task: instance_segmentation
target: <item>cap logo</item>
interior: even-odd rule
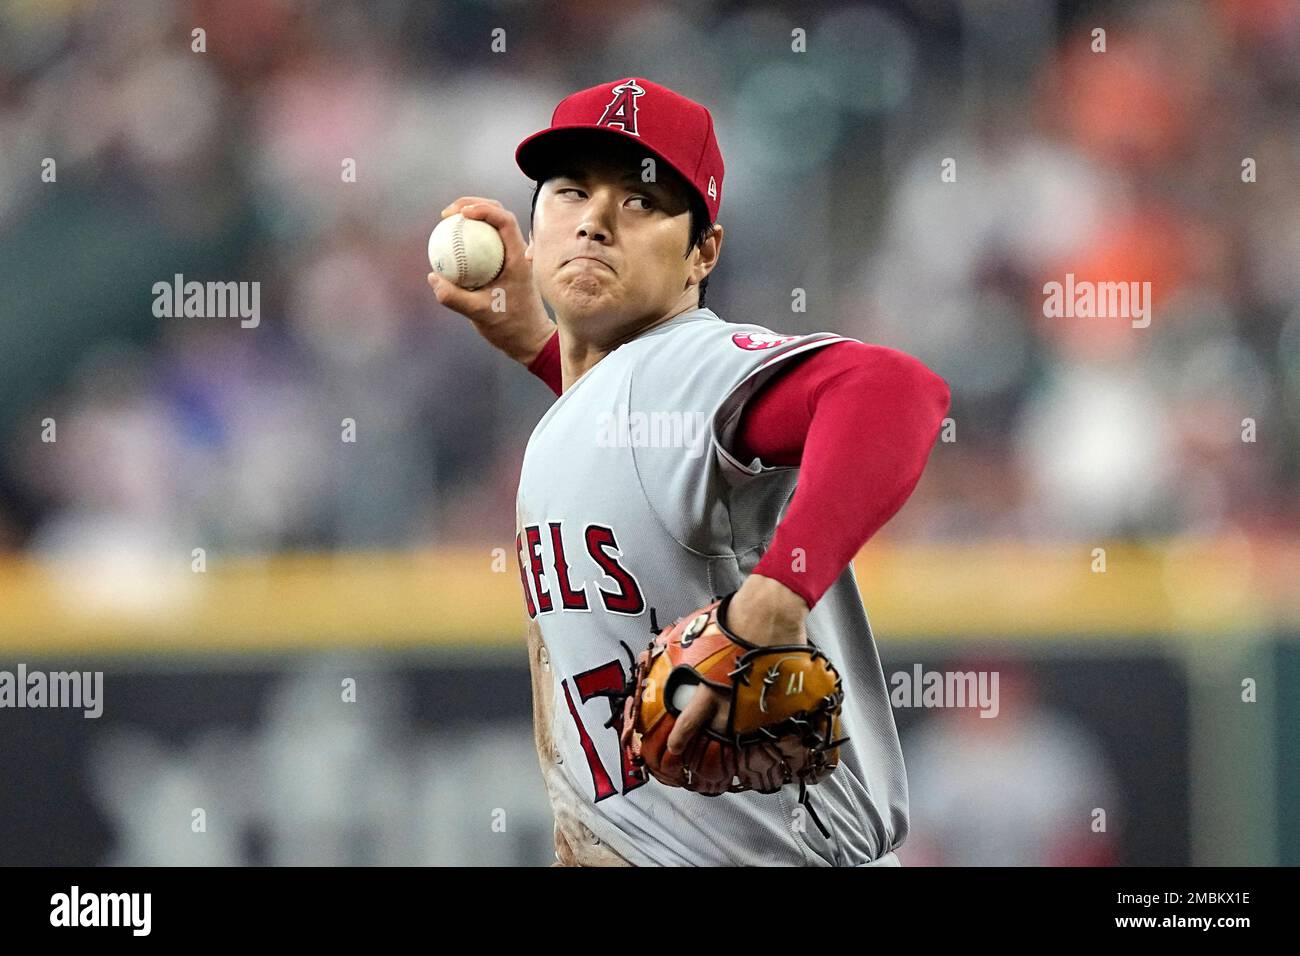
[[[613,88],[613,98],[605,108],[597,126],[619,127],[628,134],[639,136],[636,114],[638,108],[634,98],[644,95],[646,91],[636,83],[631,77]]]
[[[710,176],[708,184],[707,191],[709,198],[716,201],[717,197],[717,189],[715,177]]]

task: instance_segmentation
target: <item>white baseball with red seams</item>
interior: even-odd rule
[[[469,290],[481,289],[498,276],[503,268],[505,255],[504,244],[498,231],[487,222],[467,218],[458,213],[441,220],[431,233],[428,244],[428,258],[433,271],[459,287]]]

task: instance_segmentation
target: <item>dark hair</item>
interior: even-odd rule
[[[699,247],[712,231],[714,225],[709,216],[707,208],[701,198],[690,190],[689,202],[690,220],[690,233],[684,258],[690,255],[693,250]],[[530,213],[530,231],[532,227],[538,197],[545,180],[540,180],[535,183],[532,195]],[[710,277],[706,276],[698,285],[698,306],[704,308],[707,285]]]

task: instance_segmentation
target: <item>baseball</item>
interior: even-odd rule
[[[441,220],[431,233],[428,244],[428,258],[433,270],[441,276],[459,287],[470,290],[482,288],[498,276],[504,264],[505,252],[502,240],[496,229],[486,222],[467,218],[458,213]]]
[[[699,684],[687,683],[681,683],[674,691],[672,702],[674,707],[679,711],[684,711],[699,688]]]

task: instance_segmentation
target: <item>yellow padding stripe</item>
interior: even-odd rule
[[[169,564],[132,562],[115,556],[63,565],[0,557],[0,654],[21,654],[285,650],[336,646],[522,648],[527,621],[513,549],[484,547],[402,553],[385,552],[238,558],[210,555],[205,573],[192,572],[188,553]],[[874,541],[854,563],[866,610],[879,640],[951,640],[964,638],[1104,640],[1130,637],[1204,638],[1300,627],[1300,542],[1231,539],[1179,540],[1147,544],[1058,542],[893,546]],[[1093,547],[1105,547],[1105,572],[1094,571]],[[649,594],[647,603],[674,603]]]

